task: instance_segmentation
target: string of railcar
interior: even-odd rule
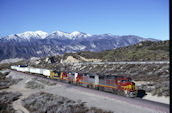
[[[130,77],[125,76],[113,75],[104,75],[93,73],[85,73],[67,72],[62,72],[55,70],[45,69],[39,68],[29,67],[25,65],[20,65],[16,66],[11,66],[11,69],[22,72],[32,73],[34,74],[38,74],[48,78],[57,79],[60,81],[61,81],[72,84],[89,88],[91,88],[108,92],[110,92],[115,94],[124,96],[129,97],[136,97],[137,95],[137,90],[135,84]]]

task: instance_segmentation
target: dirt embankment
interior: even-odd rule
[[[83,57],[79,55],[78,54],[77,58],[76,58],[72,56],[68,56],[66,59],[62,60],[61,59],[61,63],[70,63],[83,62],[99,62],[102,60],[98,59],[88,59]]]

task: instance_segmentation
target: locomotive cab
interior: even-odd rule
[[[124,78],[120,78],[116,79],[117,88],[120,90],[124,91],[125,95],[128,97],[136,97],[137,96],[135,83],[131,81],[133,80],[129,77],[122,77]]]

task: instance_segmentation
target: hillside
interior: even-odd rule
[[[72,56],[77,59],[80,59],[80,57],[83,57],[87,59],[99,59],[102,61],[112,61],[110,62],[119,61],[154,61],[169,60],[169,40],[165,41],[160,41],[156,42],[148,41],[144,41],[130,46],[118,48],[113,50],[109,50],[98,52],[91,52],[87,51],[75,53],[70,53],[64,54],[63,59],[65,59],[69,56]]]
[[[67,53],[63,55],[51,56],[32,61],[30,61],[40,65],[44,65],[51,64],[55,65],[59,63],[79,62],[102,62],[106,61],[110,62],[121,61],[169,61],[169,42],[168,40],[166,41],[162,41],[156,42],[146,41],[138,43],[134,45],[125,47],[119,48],[113,50],[109,50],[98,52],[93,52],[85,51],[74,53]]]

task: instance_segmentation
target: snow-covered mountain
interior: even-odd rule
[[[56,31],[49,34],[45,32],[41,31],[37,31],[33,32],[32,31],[28,31],[28,32],[21,33],[19,34],[15,34],[3,37],[0,38],[0,60],[8,59],[13,58],[24,58],[39,57],[50,56],[67,53],[71,52],[88,51],[98,51],[114,49],[120,47],[128,46],[139,42],[142,41],[148,40],[153,41],[158,41],[155,39],[148,39],[137,36],[132,35],[122,36],[118,36],[111,34],[92,35],[85,33],[77,31],[71,32],[73,33],[68,33],[60,31]]]
[[[29,31],[22,33],[18,34],[14,34],[6,36],[7,37],[2,37],[1,40],[3,39],[4,40],[8,40],[8,41],[12,40],[21,41],[30,41],[32,39],[43,39],[48,36],[48,33],[41,31],[34,31],[36,32],[30,31]]]
[[[70,39],[75,40],[81,38],[87,38],[91,36],[92,35],[84,33],[77,31],[75,31],[71,33],[68,33],[60,31],[56,31],[47,36],[47,38],[53,38],[66,39]]]
[[[36,32],[30,31],[28,31],[23,33],[18,34],[14,34],[3,37],[0,38],[2,41],[2,39],[5,40],[10,40],[8,41],[12,40],[15,41],[13,40],[18,41],[29,41],[35,39],[42,39],[49,38],[64,39],[68,39],[75,40],[81,38],[87,38],[92,36],[89,34],[84,33],[77,31],[71,32],[73,33],[68,33],[60,31],[57,31],[53,32],[50,34],[47,33],[42,31],[34,31]]]

